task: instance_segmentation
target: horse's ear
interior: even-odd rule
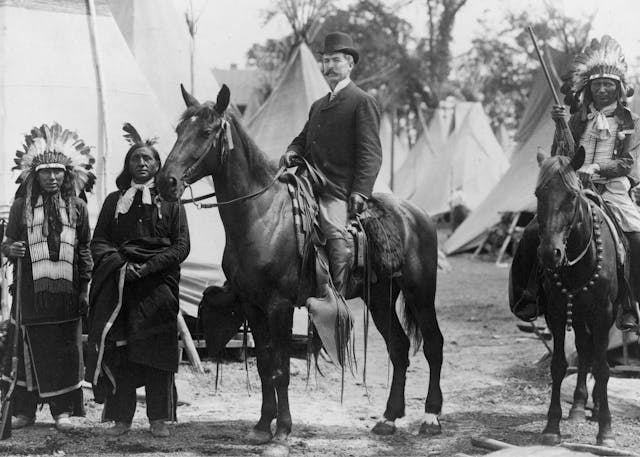
[[[585,159],[585,150],[583,146],[580,146],[577,152],[576,152],[571,160],[571,165],[573,169],[577,171],[579,169],[583,166]]]
[[[538,165],[540,166],[544,160],[546,160],[549,156],[542,148],[538,148],[536,157],[537,159]]]
[[[181,91],[183,99],[184,100],[187,107],[197,106],[201,105],[193,95],[192,95],[184,88],[183,84],[180,84]]]
[[[223,114],[227,108],[229,104],[230,98],[230,91],[226,84],[223,84],[218,94],[216,102],[215,109],[219,114]]]

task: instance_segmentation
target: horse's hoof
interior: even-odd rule
[[[271,432],[262,431],[254,428],[253,427],[247,436],[247,440],[252,444],[264,444],[270,442],[272,438]]]
[[[568,420],[573,422],[582,421],[586,421],[586,413],[584,408],[576,408],[572,407],[570,411],[568,416]]]
[[[394,434],[396,431],[396,426],[394,422],[385,420],[378,421],[372,429],[373,434],[381,435],[385,436]]]
[[[611,447],[615,447],[615,440],[613,437],[609,436],[608,437],[600,438],[602,437],[597,437],[596,443],[598,446]]]
[[[549,433],[543,433],[541,443],[546,446],[554,446],[560,444],[561,440],[561,438],[559,434]]]
[[[279,442],[274,442],[270,444],[266,447],[262,453],[262,457],[288,457],[290,452],[289,446],[286,442],[278,441]]]
[[[423,422],[420,427],[419,431],[419,435],[428,436],[433,436],[438,435],[442,433],[441,425],[439,423],[435,424],[431,424],[426,422]]]

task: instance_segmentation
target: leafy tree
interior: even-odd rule
[[[472,49],[457,60],[455,67],[455,78],[461,91],[467,99],[482,101],[494,127],[503,124],[509,129],[516,129],[524,111],[533,75],[539,67],[539,63],[526,28],[531,25],[541,47],[545,43],[565,53],[568,59],[586,45],[592,25],[594,14],[579,16],[569,16],[548,2],[543,15],[536,15],[528,11],[513,12],[508,10],[500,24],[481,22],[482,30],[472,43]]]
[[[450,89],[448,82],[451,70],[451,52],[450,48],[455,18],[460,9],[464,6],[467,0],[424,0],[427,11],[427,36],[420,41],[417,53],[423,63],[422,68],[428,86],[417,93],[422,93],[424,101],[431,107],[437,107],[438,100],[447,96]]]

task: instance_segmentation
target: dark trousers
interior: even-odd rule
[[[13,409],[13,416],[21,415],[30,418],[35,418],[37,406],[39,401],[45,402],[49,404],[51,414],[54,419],[64,413],[71,415],[84,416],[82,387],[69,392],[51,397],[40,399],[37,390],[29,391],[23,386],[16,385],[13,395],[14,400]]]
[[[176,421],[176,413],[177,393],[174,381],[174,373],[135,363],[125,359],[113,370],[116,382],[116,393],[109,392],[106,397],[102,420],[131,423],[134,416],[137,402],[136,397],[136,387],[145,386],[146,398],[146,410],[149,421],[159,420]]]
[[[539,244],[538,225],[537,219],[533,219],[525,228],[521,239],[517,246],[512,263],[510,273],[509,297],[510,307],[512,312],[523,296],[529,288],[529,294],[534,301],[538,293],[537,289],[538,281],[536,269],[538,268],[537,249]]]
[[[627,232],[625,234],[629,243],[630,257],[630,277],[629,282],[631,286],[635,301],[640,301],[640,232]]]

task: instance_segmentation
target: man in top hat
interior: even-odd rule
[[[300,134],[294,139],[281,159],[281,165],[291,167],[292,157],[298,154],[306,158],[326,176],[326,184],[318,195],[320,227],[325,238],[330,272],[335,290],[344,296],[351,257],[351,241],[346,229],[347,223],[366,208],[366,201],[370,196],[381,165],[382,155],[379,135],[380,113],[375,99],[353,83],[349,76],[360,57],[354,47],[351,37],[345,33],[333,32],[325,37],[322,59],[323,72],[331,89],[330,93],[315,101],[311,107],[308,120]]]

